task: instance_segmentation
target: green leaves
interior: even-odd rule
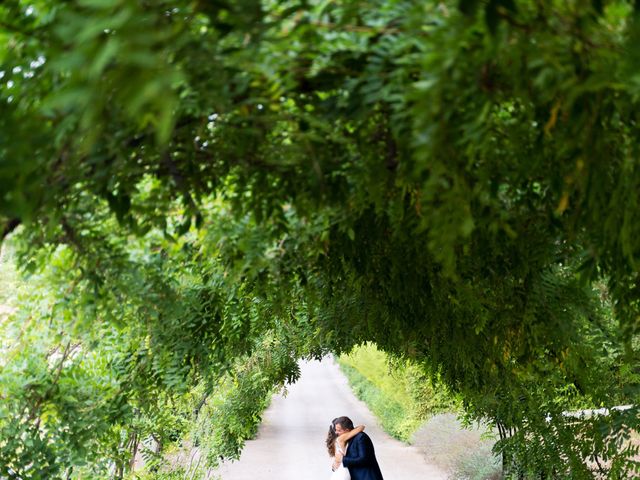
[[[458,8],[462,14],[468,17],[475,17],[482,4],[484,4],[484,16],[486,27],[492,35],[496,34],[500,21],[513,21],[512,15],[518,14],[515,0],[490,0],[487,2],[481,2],[478,0],[459,0]]]
[[[459,11],[465,15],[471,16],[475,14],[480,5],[479,0],[460,0],[458,4]]]
[[[55,458],[60,466],[105,472],[98,451],[123,475],[141,435],[166,439],[186,436],[196,420],[188,413],[194,393],[208,394],[222,378],[230,400],[220,397],[212,408],[230,422],[206,427],[211,456],[236,453],[255,427],[271,387],[295,378],[294,358],[348,350],[355,344],[371,340],[393,355],[413,359],[462,396],[470,416],[489,417],[517,434],[503,446],[533,471],[546,461],[560,470],[587,454],[570,443],[571,432],[556,436],[540,418],[576,407],[632,399],[636,378],[628,373],[637,353],[638,288],[638,84],[634,53],[638,31],[632,7],[625,2],[584,2],[578,6],[502,0],[438,3],[374,0],[363,3],[157,2],[152,5],[134,0],[89,0],[81,2],[36,2],[31,14],[15,2],[0,6],[5,46],[0,61],[0,226],[7,234],[22,223],[20,263],[42,278],[11,327],[16,336],[24,323],[38,348],[21,343],[10,371],[34,382],[14,383],[11,376],[3,377],[16,400],[9,407],[48,420],[59,447],[52,447],[42,429],[29,430],[33,453],[44,472]],[[68,341],[82,345],[77,362],[66,362],[56,382],[45,354]],[[82,446],[60,433],[90,411],[102,422]],[[10,435],[24,426],[1,422]],[[29,451],[13,464],[29,465]],[[552,438],[555,457],[544,445]],[[93,386],[86,390],[74,375]],[[264,351],[274,345],[276,357]]]
[[[114,115],[126,114],[124,121],[135,120],[134,129],[143,130],[150,126],[154,129],[159,143],[166,143],[172,128],[177,99],[176,92],[182,80],[178,67],[169,63],[172,53],[168,45],[172,42],[179,42],[179,28],[171,18],[142,8],[136,1],[120,0],[116,1],[82,2],[76,7],[69,6],[59,11],[52,27],[57,41],[51,64],[60,80],[60,87],[48,98],[47,107],[54,112],[61,110],[74,113],[81,129],[83,148],[90,149],[103,127],[104,116],[109,111]]]
[[[602,15],[604,12],[604,5],[603,0],[592,0],[592,6],[594,10],[598,15]]]

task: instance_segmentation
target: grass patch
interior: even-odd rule
[[[355,368],[347,364],[342,364],[341,367],[343,372],[347,378],[352,389],[357,397],[365,402],[369,408],[380,421],[382,428],[388,433],[394,437],[408,443],[412,431],[416,428],[416,422],[408,418],[408,410],[403,405],[389,397],[385,392],[364,376]]]
[[[342,355],[338,361],[354,392],[358,398],[364,401],[379,420],[384,430],[395,438],[408,442],[412,435],[426,419],[435,413],[455,408],[455,403],[444,388],[436,388],[422,371],[414,365],[395,363],[391,369],[388,355],[378,350],[372,343],[356,347],[349,355]]]

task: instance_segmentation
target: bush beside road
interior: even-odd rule
[[[501,477],[500,461],[491,453],[495,441],[483,426],[471,426],[466,429],[457,418],[460,407],[456,399],[440,386],[431,384],[420,370],[414,366],[396,362],[391,364],[389,358],[371,343],[356,348],[348,355],[340,356],[339,364],[356,396],[363,401],[376,416],[384,430],[392,436],[416,447],[424,456],[427,461],[447,471],[451,480],[493,480]]]

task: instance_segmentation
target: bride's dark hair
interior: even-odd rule
[[[333,457],[335,456],[335,441],[338,436],[335,430],[335,425],[332,423],[329,428],[329,429],[326,440],[326,445],[330,456]]]
[[[333,457],[335,456],[335,441],[338,436],[335,429],[335,425],[339,424],[345,429],[349,430],[353,430],[354,428],[353,422],[348,417],[342,416],[343,417],[338,417],[333,420],[330,426],[326,441],[326,445],[330,456]]]

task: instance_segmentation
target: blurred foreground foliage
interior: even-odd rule
[[[296,359],[345,352],[367,340],[399,359],[410,359],[461,397],[469,418],[489,418],[502,432],[505,468],[517,477],[628,478],[636,467],[626,438],[639,421],[637,408],[575,422],[562,415],[567,410],[637,402],[640,293],[638,266],[640,251],[639,165],[640,13],[637,1],[551,1],[517,0],[414,2],[408,0],[322,1],[77,0],[71,1],[7,0],[0,7],[0,232],[14,244],[21,270],[30,277],[16,313],[1,322],[3,345],[0,383],[0,475],[12,478],[121,478],[132,468],[134,454],[149,437],[177,441],[196,412],[181,413],[193,392],[216,392],[225,378],[238,384],[234,401],[220,411],[220,426],[201,434],[216,446],[211,456],[234,454],[257,423],[267,390],[297,378]],[[263,352],[274,341],[272,359]]]

